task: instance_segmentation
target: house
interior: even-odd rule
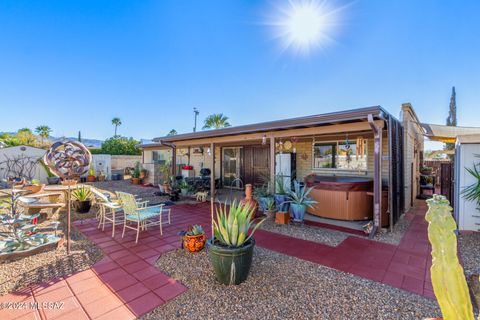
[[[248,183],[259,186],[267,180],[274,186],[276,177],[281,177],[288,189],[292,180],[304,181],[308,177],[315,186],[325,185],[332,193],[319,192],[318,196],[323,198],[317,209],[327,206],[327,201],[345,204],[344,213],[349,221],[356,205],[361,205],[368,213],[367,219],[373,220],[375,229],[388,225],[393,226],[405,210],[409,208],[418,188],[414,186],[422,157],[423,147],[422,128],[411,105],[405,103],[402,107],[402,119],[398,119],[379,106],[233,127],[154,138],[153,142],[141,145],[144,168],[149,171],[149,182],[154,184],[161,183],[161,165],[171,165],[175,175],[181,174],[181,168],[185,165],[193,166],[193,176],[198,176],[203,168],[211,169],[211,182],[218,181],[217,186],[224,188],[239,188]],[[215,183],[210,183],[211,191],[215,189]],[[330,190],[332,185],[340,190]]]

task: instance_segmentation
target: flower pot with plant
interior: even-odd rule
[[[277,211],[275,214],[275,223],[278,224],[289,224],[290,220],[290,215],[289,211]]]
[[[290,200],[288,201],[290,204],[290,208],[293,218],[294,222],[303,222],[307,206],[312,208],[314,203],[315,204],[318,202],[308,197],[308,196],[313,189],[313,187],[307,188],[301,185],[298,181],[294,181],[294,190],[290,192]]]
[[[80,187],[72,191],[72,198],[74,199],[73,204],[76,211],[78,213],[82,214],[87,213],[90,211],[91,205],[92,194],[89,188],[85,187]]]
[[[289,199],[285,186],[283,177],[279,176],[278,176],[276,177],[275,178],[275,182],[276,188],[274,196],[277,211],[288,211],[289,205],[288,201]]]
[[[187,182],[184,180],[183,179],[179,186],[180,190],[181,190],[181,194],[184,196],[187,196],[189,190],[189,186]]]
[[[217,219],[213,221],[214,227],[214,238],[207,241],[209,257],[214,269],[217,280],[221,283],[226,285],[239,284],[246,280],[250,270],[255,242],[253,236],[254,233],[263,222],[264,218],[255,224],[251,219],[254,213],[254,208],[250,208],[248,205],[242,206],[234,201],[230,206],[225,205],[216,207]]]
[[[34,179],[30,182],[23,186],[23,190],[25,190],[29,193],[37,193],[43,190],[44,185],[41,184],[39,180],[35,179]]]
[[[272,219],[275,218],[276,211],[276,207],[275,200],[273,197],[268,197],[266,201],[264,213],[267,217],[268,218]]]
[[[96,180],[95,170],[93,166],[90,166],[89,170],[88,171],[87,182],[95,182]]]
[[[55,185],[60,183],[60,178],[54,174],[53,173],[48,166],[44,163],[43,159],[39,159],[38,162],[40,165],[45,171],[47,175],[47,183],[50,185]]]
[[[254,191],[254,195],[258,202],[259,208],[259,210],[265,212],[266,208],[266,204],[269,198],[270,200],[271,196],[269,189],[269,185],[267,184],[262,185],[264,186],[256,187]]]
[[[140,162],[136,162],[134,169],[132,173],[132,183],[135,185],[139,185],[140,183],[141,166]]]
[[[424,175],[431,175],[433,171],[433,168],[432,167],[424,166],[420,168],[420,173]]]
[[[166,193],[170,193],[170,185],[169,183],[171,179],[171,168],[169,164],[168,163],[160,167],[160,170],[162,174],[163,186],[165,194]]]
[[[101,182],[106,180],[106,176],[104,172],[102,171],[100,171],[100,172],[97,178],[98,178],[98,181],[102,181]]]
[[[194,226],[189,226],[188,230],[183,237],[183,244],[186,249],[190,252],[197,252],[201,251],[204,247],[206,242],[206,237],[205,233],[203,229],[200,225],[192,225]]]

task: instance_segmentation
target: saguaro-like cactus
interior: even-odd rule
[[[462,267],[459,262],[457,255],[457,240],[455,232],[456,224],[451,214],[452,210],[449,202],[444,196],[434,195],[432,199],[427,200],[429,208],[425,218],[429,222],[428,231],[428,237],[432,247],[432,261],[431,274],[433,289],[445,320],[454,319],[473,320],[474,316],[468,288]]]

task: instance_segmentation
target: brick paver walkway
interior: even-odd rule
[[[172,224],[164,227],[164,233],[161,237],[157,228],[141,233],[139,243],[135,244],[134,231],[128,230],[125,238],[121,240],[121,232],[117,232],[115,238],[111,238],[111,226],[102,231],[98,230],[96,220],[88,220],[81,223],[75,223],[76,227],[103,250],[105,255],[103,259],[87,270],[46,283],[33,286],[11,294],[0,297],[0,303],[8,302],[10,307],[0,309],[0,319],[134,319],[169,301],[188,289],[153,266],[161,254],[180,247],[180,239],[177,233],[192,224],[202,224],[210,237],[210,218],[209,205],[194,205],[181,205],[172,207]],[[417,207],[407,214],[407,218],[413,220],[399,245],[392,245],[351,236],[336,247],[290,237],[258,229],[255,238],[258,246],[316,263],[428,297],[434,297],[430,281],[429,268],[431,266],[430,247],[427,236],[427,224],[424,218],[426,207],[424,202],[419,202]]]

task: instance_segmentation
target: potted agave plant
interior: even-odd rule
[[[87,213],[90,211],[91,205],[92,194],[89,188],[85,187],[80,187],[72,191],[72,196],[75,201],[73,202],[76,212],[82,214]]]
[[[170,184],[169,184],[171,177],[170,167],[168,164],[164,164],[166,165],[161,166],[160,171],[162,172],[163,180],[163,188],[165,193],[170,193]]]
[[[275,218],[276,210],[276,208],[275,199],[271,197],[267,198],[266,199],[265,204],[265,208],[264,213],[267,217],[268,218]]]
[[[288,200],[289,200],[286,188],[285,187],[284,181],[282,177],[281,176],[277,176],[276,178],[275,176],[275,183],[276,187],[274,197],[276,205],[277,211],[283,212],[288,211],[288,207],[289,207],[287,199]]]
[[[290,201],[289,199],[291,214],[292,212],[294,222],[303,222],[307,206],[311,207],[318,202],[316,201],[308,197],[308,196],[313,189],[312,187],[308,188],[302,186],[298,181],[294,181],[294,189],[290,193]]]
[[[254,208],[250,208],[248,204],[242,206],[234,201],[230,206],[225,205],[221,205],[216,208],[217,218],[214,222],[214,238],[207,241],[207,243],[210,260],[213,266],[216,275],[216,279],[221,283],[227,285],[237,285],[243,282],[247,279],[251,266],[255,242],[253,234],[265,219],[265,217],[255,224],[251,219],[254,213]]]
[[[205,233],[203,229],[200,225],[192,225],[194,226],[189,226],[188,230],[183,237],[183,244],[186,249],[190,252],[197,252],[201,251],[204,247],[206,242],[206,237]]]
[[[183,196],[187,196],[189,190],[189,186],[187,182],[184,180],[180,183],[179,187],[181,191],[181,193]]]

